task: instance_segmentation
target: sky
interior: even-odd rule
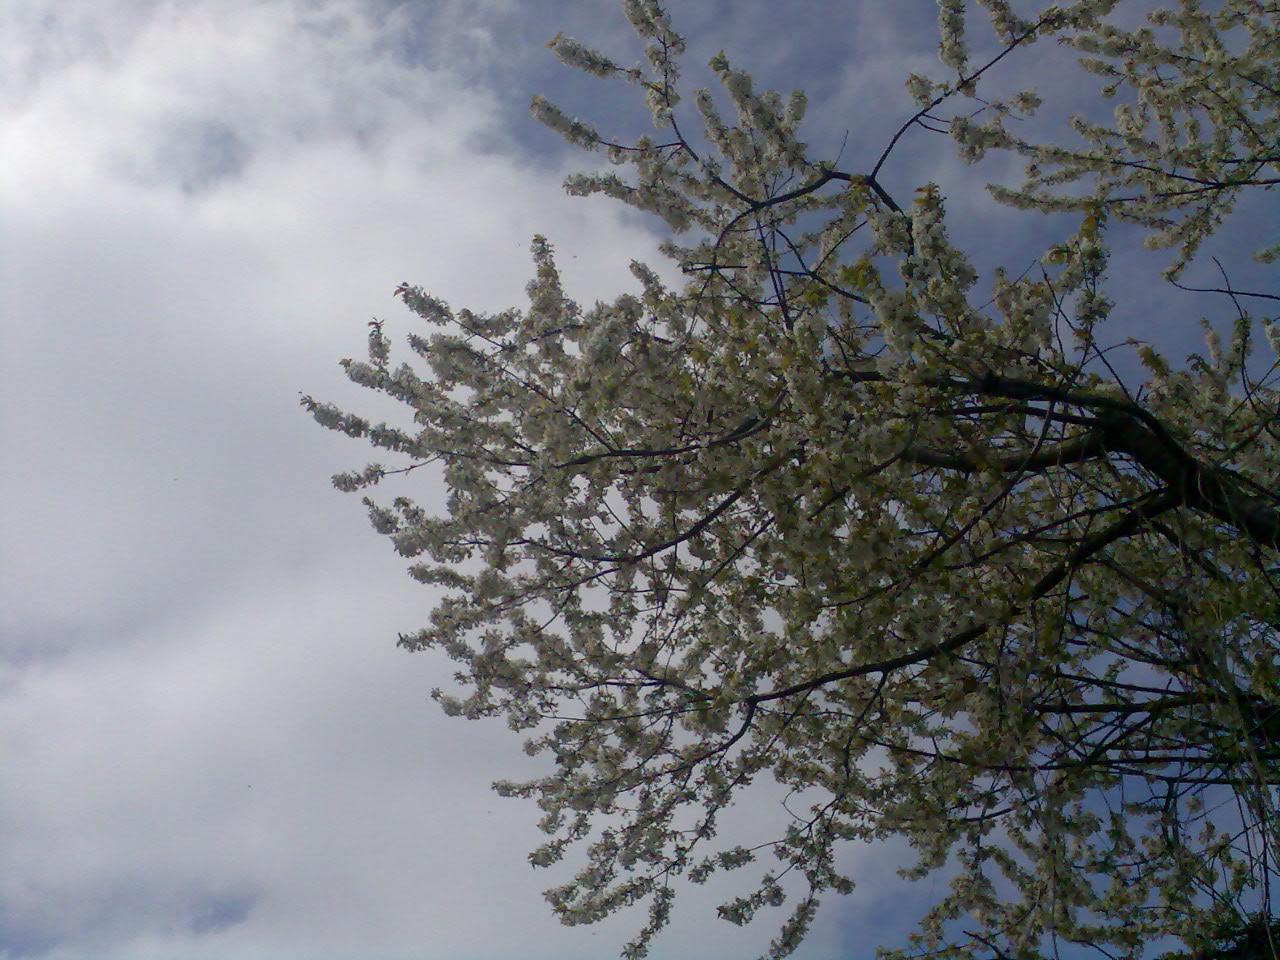
[[[313,425],[297,403],[302,393],[378,415],[377,399],[345,383],[337,361],[361,354],[370,319],[408,328],[392,290],[407,281],[471,309],[501,309],[522,303],[532,235],[544,232],[558,249],[569,293],[587,303],[633,289],[631,259],[659,264],[657,226],[605,201],[566,198],[563,177],[591,163],[528,119],[529,96],[541,91],[575,111],[640,131],[634,96],[558,67],[544,45],[560,29],[635,60],[625,21],[606,0],[6,0],[0,17],[0,960],[591,960],[613,956],[644,919],[630,916],[586,929],[559,926],[540,893],[566,876],[533,871],[524,857],[540,840],[533,806],[493,795],[489,783],[541,773],[504,726],[446,719],[428,698],[452,673],[444,659],[397,650],[395,639],[424,625],[431,601],[350,496],[331,489],[329,475],[364,464],[366,449]],[[673,0],[671,9],[699,64],[722,47],[770,85],[807,88],[819,120],[810,141],[856,160],[910,112],[901,81],[934,65],[931,2],[794,2],[786,13],[765,0]],[[889,882],[902,850],[851,849],[848,866],[867,883],[823,913],[800,958],[869,957],[934,891]],[[754,956],[777,933],[768,917],[743,931],[714,920],[715,890],[691,894],[651,955],[660,960]],[[933,178],[954,189],[959,230],[986,236],[994,213],[941,149],[889,172],[903,189]],[[777,823],[776,798],[761,795],[737,809],[741,831]],[[1011,220],[1001,242],[1016,249],[1027,230]]]

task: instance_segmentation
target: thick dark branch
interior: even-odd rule
[[[993,372],[977,378],[938,377],[925,380],[932,387],[980,396],[1028,401],[1043,400],[1094,412],[1088,423],[1098,428],[1106,452],[1126,455],[1162,481],[1165,487],[1179,496],[1181,505],[1209,515],[1239,531],[1259,546],[1280,552],[1280,500],[1250,496],[1245,492],[1246,482],[1221,467],[1198,460],[1179,443],[1156,417],[1134,402],[999,375]],[[935,458],[917,462],[953,469],[965,469],[966,456],[958,455],[949,463],[937,459],[948,455],[918,450],[917,456]],[[860,382],[883,382],[884,375],[873,369],[853,369],[840,372],[843,378]]]
[[[1023,399],[1053,400],[1097,411],[1099,424],[1109,451],[1126,455],[1161,480],[1168,489],[1180,497],[1181,505],[1205,513],[1238,530],[1258,545],[1280,552],[1280,510],[1275,503],[1247,495],[1240,480],[1223,468],[1198,460],[1181,446],[1155,417],[1135,403],[1081,393],[990,374],[975,383],[953,382],[953,386],[987,395]]]
[[[1108,445],[1114,451],[1126,454],[1141,466],[1162,480],[1167,487],[1178,494],[1184,506],[1203,512],[1243,533],[1256,544],[1280,552],[1280,511],[1275,504],[1247,495],[1240,480],[1224,469],[1198,460],[1180,448],[1171,447],[1135,419],[1124,417],[1106,417],[1104,424]]]
[[[986,470],[1003,473],[1020,472],[1036,473],[1052,468],[1106,456],[1107,448],[1101,433],[1095,430],[1084,434],[1058,443],[1045,445],[1034,451],[984,454],[968,452],[962,453],[950,453],[924,448],[909,447],[901,457],[910,463],[969,473]]]

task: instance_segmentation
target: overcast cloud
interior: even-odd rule
[[[394,637],[422,626],[431,598],[327,476],[363,464],[365,450],[314,426],[297,406],[300,391],[377,414],[376,400],[345,384],[335,361],[361,352],[368,319],[405,320],[391,290],[408,280],[458,304],[494,310],[522,303],[531,235],[545,232],[558,247],[570,292],[587,303],[631,288],[630,259],[658,260],[652,227],[605,203],[566,199],[559,183],[583,162],[526,119],[529,94],[550,89],[577,106],[618,102],[588,81],[555,69],[542,45],[560,28],[619,50],[626,25],[606,0],[110,0],[15,0],[0,13],[0,325],[2,588],[0,603],[0,960],[303,960],[566,960],[613,957],[641,918],[571,930],[554,923],[539,892],[558,878],[531,870],[523,856],[538,840],[531,806],[494,797],[487,784],[535,771],[505,728],[445,719],[426,697],[451,671],[443,661],[396,650]],[[777,34],[775,4],[678,1],[676,20],[708,54],[722,46],[810,91],[831,116],[848,118],[858,103],[899,96],[905,72],[932,64],[931,3],[912,7],[913,33],[900,4],[815,2],[788,39]],[[908,897],[879,883],[830,908],[802,957],[868,956],[877,935],[915,913]],[[766,920],[743,932],[714,921],[710,895],[698,895],[653,952],[659,960],[753,956],[775,933]],[[851,851],[860,874],[890,875],[899,851]],[[827,127],[830,153],[851,149],[838,122]],[[746,805],[738,815],[749,833],[765,806]]]

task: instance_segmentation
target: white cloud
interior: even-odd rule
[[[297,31],[289,5],[162,7],[120,55],[108,63],[78,60],[49,77],[7,124],[4,153],[8,248],[5,252],[7,438],[26,467],[6,496],[6,526],[23,546],[16,586],[40,620],[123,615],[145,581],[154,587],[241,565],[231,554],[270,525],[299,525],[297,484],[316,480],[297,459],[331,447],[305,434],[296,392],[337,390],[336,359],[362,345],[361,319],[374,310],[401,315],[390,295],[395,283],[410,279],[477,306],[501,307],[521,300],[529,236],[539,229],[583,248],[595,294],[624,277],[627,258],[617,245],[651,250],[652,242],[617,229],[600,206],[573,204],[560,194],[556,173],[530,171],[513,145],[477,154],[476,140],[504,143],[492,97],[450,86],[450,78],[371,57],[377,36],[355,30]],[[201,180],[190,161],[207,138],[176,148],[174,138],[202,123],[237,131],[241,159],[220,178]],[[41,597],[42,584],[77,583],[76,597]]]
[[[128,919],[149,935],[199,924],[210,898],[246,910],[244,927],[211,934],[198,955],[225,956],[227,946],[286,956],[333,948],[422,950],[425,937],[440,935],[439,956],[454,955],[467,919],[492,908],[487,898],[504,887],[511,898],[528,887],[528,875],[504,862],[531,826],[531,811],[504,809],[486,789],[510,740],[497,729],[439,724],[424,702],[426,690],[441,678],[431,661],[393,650],[386,631],[414,616],[389,563],[370,564],[366,574],[339,567],[255,583],[202,615],[157,624],[124,644],[27,671],[3,702],[4,726],[12,731],[3,801],[8,840],[3,857],[7,925],[33,936],[71,932],[86,938],[85,955],[102,956],[101,938]],[[101,907],[123,888],[138,902],[137,916],[101,916]],[[474,933],[477,947],[500,945],[518,931],[491,927]],[[485,869],[504,879],[481,891],[472,878]],[[369,617],[366,603],[384,612]]]

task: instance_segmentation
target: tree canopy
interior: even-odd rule
[[[917,858],[909,877],[945,870],[950,885],[898,956],[1032,958],[1073,944],[1114,959],[1179,948],[1199,956],[1271,942],[1280,829],[1280,430],[1274,290],[1237,290],[1227,265],[1216,296],[1177,292],[1209,237],[1229,231],[1235,204],[1264,202],[1280,179],[1280,6],[1255,0],[1182,1],[1125,27],[1117,0],[1073,0],[1031,12],[1002,0],[938,0],[941,65],[935,77],[903,77],[916,109],[860,167],[813,154],[800,138],[806,97],[765,92],[722,54],[710,61],[722,88],[681,94],[682,38],[657,0],[621,4],[644,47],[643,62],[626,67],[562,34],[551,46],[563,62],[644,93],[657,130],[619,142],[537,98],[539,120],[608,162],[604,172],[569,179],[571,194],[603,194],[661,217],[680,282],[637,262],[636,291],[584,309],[563,290],[549,241],[535,238],[528,308],[489,315],[453,309],[413,285],[396,294],[430,329],[407,337],[413,362],[393,363],[391,338],[374,323],[366,361],[343,361],[349,378],[408,406],[403,424],[378,424],[306,396],[315,419],[398,457],[334,479],[351,492],[427,466],[444,478],[446,503],[364,499],[373,522],[438,597],[427,627],[399,642],[456,660],[458,688],[435,694],[449,714],[504,717],[555,770],[534,782],[497,784],[500,793],[537,799],[548,838],[530,859],[547,866],[579,846],[587,866],[546,896],[566,923],[588,923],[644,901],[649,921],[624,955],[643,956],[682,883],[741,870],[751,881],[719,914],[735,924],[787,899],[792,908],[768,955],[794,951],[824,896],[853,889],[841,857],[849,841],[908,840]],[[988,269],[951,241],[942,190],[932,183],[895,196],[884,176],[905,150],[955,153],[967,161],[1002,150],[1024,158],[1025,181],[992,187],[994,201],[1035,213],[1068,212],[1072,224],[1023,261]],[[1164,280],[1193,317],[1208,304],[1204,351],[1181,362],[1112,332],[1120,287],[1106,275],[1113,244],[1170,248]],[[1032,89],[996,97],[986,88],[1026,48],[1072,47],[1106,110],[1060,120],[1058,142],[1024,140],[1015,119],[1052,109]],[[760,777],[794,792],[775,840],[749,850],[717,835],[726,806]],[[1275,234],[1249,246],[1263,263],[1277,255]]]

